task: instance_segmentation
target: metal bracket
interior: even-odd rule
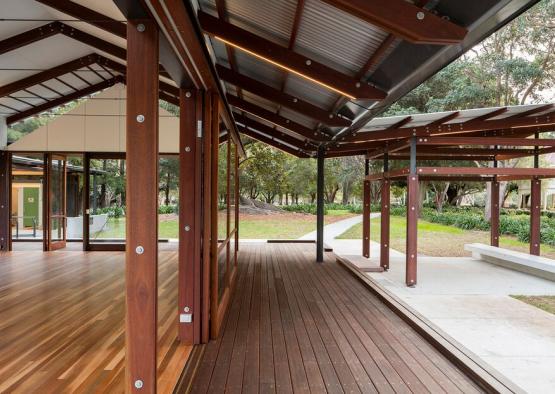
[[[203,133],[202,132],[202,120],[198,120],[197,123],[197,136],[198,138],[202,138]]]
[[[184,314],[180,314],[180,323],[192,323],[192,320],[193,318],[191,313],[182,313]]]

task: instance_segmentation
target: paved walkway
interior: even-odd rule
[[[361,223],[363,216],[359,215],[354,217],[338,221],[334,223],[330,224],[324,226],[324,242],[328,243],[348,230],[355,225]],[[316,231],[313,231],[299,238],[299,239],[304,240],[316,240]],[[381,215],[378,213],[372,213],[371,218],[379,217]]]
[[[528,392],[533,393],[555,392],[555,316],[510,297],[510,295],[555,295],[555,282],[546,280],[470,258],[420,258],[418,265],[418,287],[408,288],[404,285],[405,269],[404,257],[391,257],[391,270],[385,273],[368,274],[390,291],[398,296],[451,336]]]

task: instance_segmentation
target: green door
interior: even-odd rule
[[[24,218],[23,223],[24,227],[33,227],[33,218],[35,218],[36,223],[38,223],[39,207],[39,188],[24,188],[23,191],[23,204],[24,202],[23,211]]]

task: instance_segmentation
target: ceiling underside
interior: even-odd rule
[[[121,82],[125,82],[126,64],[126,30],[125,19],[112,0],[95,1],[91,0],[79,0],[71,3],[83,6],[85,10],[99,13],[97,17],[93,16],[97,22],[107,21],[109,29],[100,28],[89,22],[85,22],[70,13],[60,12],[57,8],[67,2],[55,0],[42,1],[28,0],[2,0],[2,21],[0,21],[0,115],[6,118],[9,124],[49,111],[76,99],[89,96]],[[179,93],[176,85],[164,70],[160,77],[160,98],[177,105]]]

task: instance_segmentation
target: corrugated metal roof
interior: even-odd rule
[[[319,85],[309,81],[292,73],[288,74],[285,92],[299,98],[310,102],[318,106],[325,108],[331,107],[338,97],[337,93],[331,91]]]
[[[295,47],[295,51],[310,57],[337,70],[354,76],[365,64],[369,58],[379,46],[388,34],[384,31],[362,20],[340,10],[319,0],[306,0],[304,11],[300,24]]]
[[[282,0],[278,1],[272,0],[226,0],[225,3],[230,24],[231,23],[253,32],[264,36],[267,38],[282,44],[288,41],[290,36],[297,3],[297,0]],[[216,10],[216,5],[214,0],[204,0],[200,2],[203,11]]]
[[[480,108],[456,111],[449,111],[408,115],[400,115],[387,117],[373,118],[358,134],[369,133],[369,139],[372,131],[390,128],[408,116],[412,116],[412,120],[400,128],[407,128],[423,126],[443,118],[455,112],[459,112],[457,117],[444,123],[447,124],[453,124],[470,121],[486,114],[505,108],[507,109],[504,113],[486,120],[502,119],[524,113],[528,111],[546,106],[546,102],[541,104],[534,104],[517,106],[499,107]],[[542,111],[533,114],[532,116],[536,116],[555,111],[555,105],[551,108],[547,108]]]

